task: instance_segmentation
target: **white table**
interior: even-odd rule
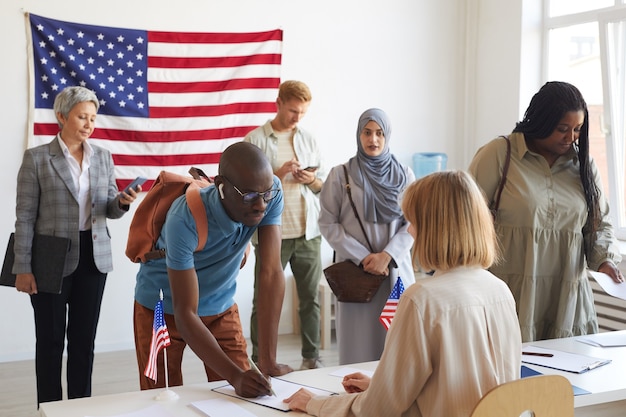
[[[234,402],[259,417],[285,416],[284,412],[257,405],[252,403],[212,392],[211,388],[224,385],[224,381],[212,383],[205,383],[169,388],[180,396],[178,400],[170,402],[157,401],[153,398],[163,390],[141,391],[40,404],[40,409],[42,417],[63,417],[112,416],[146,408],[157,402],[177,417],[199,417],[201,413],[188,405],[192,402],[214,398],[222,398]],[[594,405],[626,400],[626,347],[600,348],[576,341],[581,337],[558,339],[528,343],[536,346],[592,356],[612,359],[612,363],[581,374],[576,374],[539,366],[524,364],[530,368],[545,374],[557,374],[565,376],[572,384],[591,392],[590,394],[575,396],[575,407],[579,408]],[[340,377],[328,375],[333,371],[344,367],[338,366],[295,372],[282,377],[287,380],[335,392],[343,392]],[[374,370],[378,362],[368,362],[349,366],[363,370]],[[303,415],[294,412],[288,415]],[[626,330],[619,333],[626,334]]]
[[[581,374],[577,374],[534,365],[524,364],[530,368],[545,374],[556,374],[564,376],[573,384],[592,393],[588,394],[575,396],[575,408],[623,400],[626,400],[626,347],[609,347],[605,348],[595,347],[576,340],[588,336],[580,336],[570,338],[546,340],[524,344],[602,358],[612,359],[612,363]],[[617,332],[626,335],[626,331]]]
[[[158,403],[176,417],[200,417],[203,413],[188,405],[192,402],[217,398],[225,399],[235,403],[259,417],[292,416],[305,414],[297,412],[287,413],[244,401],[211,391],[211,388],[223,386],[227,382],[219,382],[195,384],[169,388],[180,397],[174,401],[155,401],[155,395],[159,394],[164,390],[154,390],[140,391],[45,403],[40,404],[40,412],[42,417],[73,417],[96,416],[113,416],[147,408]],[[344,367],[338,366],[293,372],[280,378],[305,385],[317,387],[338,393],[344,391],[341,385],[342,378],[328,374],[333,371]],[[374,370],[378,362],[368,362],[352,366],[364,370]]]

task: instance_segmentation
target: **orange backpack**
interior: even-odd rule
[[[199,169],[191,167],[190,172],[194,177],[185,176],[162,170],[154,183],[137,208],[130,225],[126,251],[126,256],[133,262],[137,263],[165,257],[165,249],[156,249],[156,244],[161,232],[168,210],[175,199],[184,194],[195,221],[198,234],[198,245],[194,251],[200,250],[205,246],[208,236],[208,221],[205,208],[200,196],[200,189],[211,185],[212,181]]]

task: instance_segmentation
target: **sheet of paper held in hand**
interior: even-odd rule
[[[614,297],[626,300],[626,283],[617,283],[610,277],[604,273],[593,271],[589,271],[590,274],[594,279],[602,288],[606,293]]]
[[[247,398],[237,395],[234,388],[229,384],[212,389],[212,391],[234,397],[268,407],[283,411],[289,411],[289,406],[282,401],[291,396],[301,388],[304,388],[316,395],[332,395],[337,393],[330,391],[315,388],[271,377],[271,383],[272,389],[276,392],[276,396],[265,396],[254,398]]]
[[[557,350],[541,348],[541,347],[529,345],[524,347],[523,352],[538,353],[545,355],[539,356],[529,355],[522,354],[522,363],[537,365],[574,373],[581,373],[589,371],[610,363],[611,359],[598,358],[585,355],[571,353]]]

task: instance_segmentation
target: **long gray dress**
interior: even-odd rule
[[[370,303],[337,303],[336,316],[336,327],[340,364],[346,364],[380,359],[383,350],[386,332],[379,320],[380,313],[398,277],[402,278],[405,289],[416,281],[412,265],[410,251],[414,238],[407,232],[408,224],[403,217],[388,224],[378,224],[367,222],[364,215],[363,189],[355,185],[351,177],[350,182],[353,200],[373,248],[377,252],[388,251],[399,267],[390,270],[390,279],[384,282]],[[346,180],[342,164],[333,168],[330,172],[320,194],[320,202],[321,208],[319,222],[322,235],[336,252],[336,261],[350,260],[358,265],[370,252],[366,240],[355,216],[345,189]],[[411,169],[403,166],[407,176],[407,185],[414,181],[415,177]]]

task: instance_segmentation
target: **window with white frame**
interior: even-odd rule
[[[609,201],[618,238],[626,241],[626,134],[625,130],[626,104],[626,0],[547,0],[544,11],[544,66],[546,79],[571,82],[580,89],[588,105],[590,130],[590,152],[598,167],[602,178],[603,190]]]

